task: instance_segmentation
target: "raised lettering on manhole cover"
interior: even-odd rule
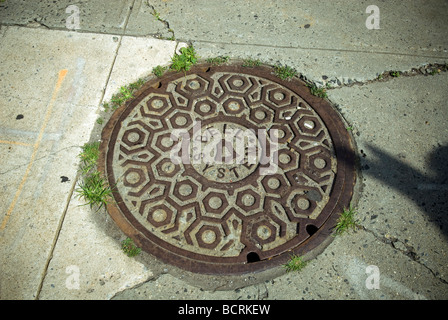
[[[132,102],[116,111],[103,132],[102,153],[104,163],[102,167],[111,185],[115,187],[114,197],[115,203],[108,205],[108,211],[126,234],[132,237],[143,249],[164,261],[194,272],[227,274],[260,271],[286,262],[291,254],[303,254],[323,244],[334,228],[336,219],[343,208],[349,206],[355,181],[354,154],[349,135],[338,113],[325,101],[312,96],[306,87],[297,80],[283,81],[275,77],[270,68],[242,68],[235,66],[214,67],[201,65],[186,73],[171,73],[160,79],[150,81]]]

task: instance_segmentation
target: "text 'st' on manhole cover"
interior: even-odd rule
[[[269,67],[245,68],[237,66],[218,66],[200,65],[186,73],[169,73],[162,78],[149,81],[138,93],[135,99],[115,112],[103,131],[100,169],[105,172],[110,185],[115,186],[114,203],[108,204],[108,211],[121,229],[146,251],[166,262],[194,272],[212,274],[237,274],[264,270],[287,262],[292,253],[302,255],[324,243],[330,235],[343,208],[349,206],[355,182],[354,152],[350,137],[339,114],[325,101],[311,95],[308,88],[298,80],[284,81],[276,77]]]

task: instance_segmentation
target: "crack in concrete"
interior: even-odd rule
[[[41,157],[35,159],[34,162],[35,163],[41,160],[47,159],[47,158],[55,156],[59,153],[69,149],[76,148],[80,148],[80,146],[73,145],[75,146],[71,146],[65,147],[63,148],[47,154]],[[5,171],[0,172],[0,175],[4,175],[8,173],[19,169],[24,167],[28,166],[29,163],[27,161],[26,163],[20,164],[12,168]]]
[[[395,250],[405,255],[413,261],[417,263],[429,271],[434,277],[436,279],[444,284],[448,285],[448,281],[440,277],[439,273],[433,270],[420,260],[420,258],[415,251],[414,247],[401,240],[397,238],[392,236],[388,236],[387,233],[382,233],[385,235],[380,235],[373,231],[368,229],[362,225],[357,228],[364,231],[369,233],[374,236],[374,238],[385,244],[389,245]]]
[[[41,280],[37,289],[35,296],[35,300],[39,300],[39,298],[48,270],[49,265],[53,257],[53,254],[61,232],[69,206],[79,178],[80,172],[78,171],[75,179],[73,180],[71,189],[68,195],[67,201],[62,215],[59,221],[57,229],[52,243],[50,252],[47,258],[47,260],[41,275]],[[115,52],[113,61],[110,69],[102,95],[100,101],[100,105],[104,98],[105,92],[111,76],[118,54],[119,49],[121,45],[122,38],[126,31],[130,16],[136,0],[134,0],[129,8],[129,12],[125,20],[123,31],[120,37],[119,43]]]
[[[147,0],[146,3],[151,10],[152,10],[152,14],[157,21],[161,22],[165,27],[167,31],[171,33],[172,35],[171,37],[167,38],[164,37],[160,34],[153,34],[154,37],[159,39],[162,40],[176,41],[176,45],[174,49],[173,55],[174,55],[179,52],[178,51],[178,47],[180,43],[176,38],[174,30],[170,27],[169,21],[160,17],[158,12],[157,11],[154,6],[149,3],[149,0]],[[185,43],[190,44],[190,42],[184,41]]]
[[[154,38],[162,40],[176,41],[175,54],[177,51],[179,43],[183,42],[191,45],[197,42],[226,45],[248,46],[255,47],[265,47],[283,49],[293,49],[336,52],[344,52],[374,54],[404,56],[437,59],[448,59],[446,56],[418,54],[414,54],[395,52],[373,51],[368,51],[343,49],[320,48],[293,46],[286,46],[276,45],[233,43],[204,40],[190,40],[176,39],[174,30],[171,28],[168,20],[158,17],[158,14],[154,6],[150,4],[148,0],[146,3],[153,12],[154,17],[165,26],[166,30],[173,35],[168,38],[163,37],[160,33],[151,34]],[[359,86],[376,82],[383,82],[398,77],[391,74],[395,72],[400,72],[400,77],[404,77],[420,75],[430,76],[435,67],[442,71],[434,73],[446,72],[448,64],[430,63],[423,66],[413,68],[407,71],[385,71],[377,76],[377,78],[363,81],[349,79],[340,79],[336,77],[332,79],[324,81],[313,81],[308,79],[304,76],[300,75],[301,79],[309,83],[313,83],[319,88],[325,87],[326,83],[331,86],[326,90],[331,90],[346,87]],[[126,29],[134,6],[135,0],[130,8],[129,14],[126,18],[125,25],[122,32],[118,33],[114,32],[95,31],[87,30],[77,30],[73,32],[121,36],[142,37],[144,38],[148,36],[126,34]],[[37,28],[42,27],[47,30],[66,31],[68,29],[61,27],[50,27],[35,18],[31,24],[23,25],[22,24],[0,23],[0,26],[11,26],[27,28]],[[121,47],[121,38],[117,50]]]
[[[373,83],[380,82],[386,82],[396,78],[406,77],[423,76],[433,76],[438,74],[448,72],[448,63],[443,64],[437,63],[429,63],[419,67],[414,67],[409,70],[405,71],[395,70],[385,71],[378,75],[375,79],[360,81],[348,79],[346,84],[342,82],[337,78],[328,81],[318,82],[314,84],[319,87],[323,87],[330,84],[330,87],[326,87],[326,91],[327,90],[339,89],[345,87],[361,86],[366,85]],[[310,81],[304,77],[303,81]],[[336,84],[336,86],[332,87],[333,84]]]
[[[168,20],[161,18],[156,10],[154,6],[149,3],[149,0],[147,0],[146,3],[151,10],[152,10],[152,14],[155,18],[156,20],[160,22],[165,26],[166,30],[172,34],[172,36],[168,38],[165,38],[161,35],[159,34],[154,36],[162,40],[170,40],[174,41],[176,39],[175,36],[175,34],[173,28],[172,30],[168,21]]]
[[[47,25],[40,21],[36,18],[34,18],[33,21],[34,22],[41,26],[45,27],[47,29],[51,29],[50,26]]]
[[[195,286],[183,281],[177,276],[167,272],[162,272],[158,274],[150,276],[149,278],[141,282],[130,287],[124,288],[116,292],[108,298],[111,300],[120,299],[120,295],[126,294],[126,293],[137,289],[151,282],[154,282],[165,276],[171,276],[183,282],[185,286],[193,287],[195,290],[213,293],[221,291],[225,291],[239,293],[241,290],[253,288],[256,292],[256,300],[265,300],[269,299],[269,291],[268,286],[264,283],[255,284],[226,290],[221,290],[229,284],[227,283],[212,289],[204,289],[200,287]],[[239,300],[243,297],[241,296],[235,300]]]
[[[112,294],[109,298],[109,300],[114,300],[118,296],[126,292],[137,289],[142,286],[150,282],[155,281],[160,277],[160,273],[159,275],[152,275],[150,276],[146,279],[141,282],[129,287],[123,288]]]

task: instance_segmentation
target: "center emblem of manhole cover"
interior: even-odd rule
[[[101,149],[103,162],[100,166],[105,173],[111,186],[115,186],[114,203],[108,205],[108,211],[123,231],[134,239],[143,249],[166,262],[194,272],[213,274],[232,274],[259,271],[285,263],[293,253],[302,255],[322,245],[331,233],[341,210],[349,206],[355,181],[354,154],[349,135],[338,113],[325,101],[310,95],[308,88],[297,80],[283,81],[274,76],[271,68],[243,68],[235,66],[209,66],[201,65],[186,73],[170,73],[163,78],[148,82],[134,100],[116,111],[104,130]]]

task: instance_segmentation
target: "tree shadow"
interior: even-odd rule
[[[427,173],[422,172],[406,163],[406,154],[399,154],[394,156],[386,152],[371,144],[367,144],[365,152],[361,149],[361,168],[363,176],[368,176],[386,184],[415,202],[427,215],[430,221],[439,227],[444,236],[448,238],[448,146],[443,146],[439,145],[437,149],[429,154],[426,162]]]

